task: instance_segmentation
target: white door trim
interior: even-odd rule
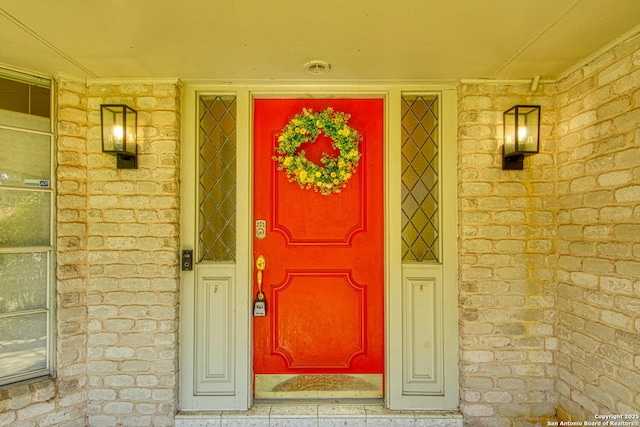
[[[451,86],[407,86],[383,85],[322,86],[286,86],[184,85],[182,100],[181,169],[181,249],[197,250],[197,190],[198,186],[197,117],[198,96],[202,94],[235,94],[237,98],[237,235],[235,264],[194,263],[194,271],[181,271],[179,356],[180,372],[180,410],[248,409],[252,403],[252,337],[251,324],[252,232],[252,170],[252,100],[257,97],[287,97],[324,96],[357,97],[373,96],[385,98],[385,172],[385,367],[385,405],[392,409],[454,409],[458,407],[457,250],[457,158],[456,89]],[[403,388],[404,363],[403,348],[403,266],[401,262],[400,163],[400,101],[402,94],[407,93],[437,93],[441,99],[442,165],[440,178],[446,190],[441,193],[442,230],[443,240],[442,288],[443,352],[443,393],[426,393],[406,392]],[[232,334],[230,341],[233,348],[228,352],[232,370],[230,377],[234,384],[222,386],[219,392],[198,393],[195,387],[196,368],[194,358],[196,345],[195,332],[201,320],[195,318],[195,309],[197,277],[216,277],[217,271],[229,272],[230,268],[235,274],[232,280],[231,310]]]

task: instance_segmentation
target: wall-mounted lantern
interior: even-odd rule
[[[533,105],[517,105],[503,113],[503,133],[504,137],[502,170],[522,170],[524,157],[539,152],[540,117],[541,107]]]
[[[117,168],[122,169],[133,169],[137,168],[137,111],[123,104],[102,104],[101,108],[102,151],[106,153],[116,154],[117,158]]]

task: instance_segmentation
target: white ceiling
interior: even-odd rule
[[[554,79],[626,34],[637,29],[640,22],[640,0],[224,0],[0,0],[0,64],[51,75],[59,72],[83,78],[180,78],[184,80],[275,80],[292,81],[395,80],[530,79],[538,75],[543,79]],[[303,70],[304,63],[315,59],[329,62],[333,70],[324,76],[311,76]]]

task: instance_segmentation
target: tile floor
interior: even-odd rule
[[[324,404],[279,405],[257,404],[248,411],[183,412],[176,415],[175,426],[180,427],[320,427],[344,426],[349,427],[381,427],[385,426],[404,427],[463,427],[462,415],[457,411],[391,411],[379,405],[339,404]]]

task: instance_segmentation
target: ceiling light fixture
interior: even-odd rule
[[[310,74],[316,76],[323,75],[329,72],[331,68],[330,64],[324,61],[318,60],[313,60],[308,62],[304,65],[304,69]]]

